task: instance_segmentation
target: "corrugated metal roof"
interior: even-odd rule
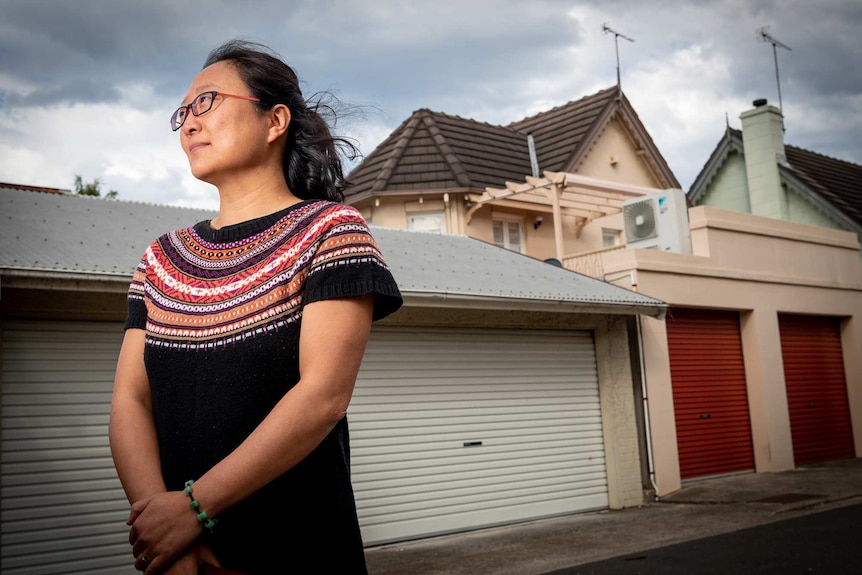
[[[474,297],[499,298],[514,300],[537,300],[546,302],[652,306],[660,309],[665,305],[658,300],[465,236],[445,235],[380,228],[371,228],[403,292],[408,293]]]
[[[159,235],[216,216],[212,211],[67,195],[48,194],[11,188],[0,189],[0,271],[24,271],[54,276],[58,273],[129,279],[147,245]],[[596,306],[595,312],[661,314],[665,306],[662,302],[465,236],[442,235],[381,228],[371,228],[404,295],[503,300],[516,307],[539,303],[569,306]]]
[[[165,232],[187,226],[215,216],[215,212],[205,210],[173,207],[68,194],[43,193],[24,189],[2,187],[0,194],[0,269],[37,270],[104,275],[130,276],[151,241]]]

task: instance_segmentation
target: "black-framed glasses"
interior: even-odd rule
[[[173,114],[171,118],[171,127],[173,131],[177,131],[184,123],[188,116],[189,110],[195,116],[200,116],[211,110],[217,96],[236,98],[250,101],[259,102],[259,98],[237,95],[214,91],[208,91],[200,94],[194,98],[190,104],[184,106],[180,106]]]

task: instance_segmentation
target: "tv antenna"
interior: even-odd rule
[[[779,108],[782,119],[782,129],[785,130],[784,123],[782,95],[781,92],[778,61],[777,52],[778,46],[791,52],[791,48],[770,35],[768,26],[763,26],[757,30],[757,36],[759,40],[765,43],[769,43],[773,46],[774,61],[779,101]]]
[[[616,64],[617,82],[618,90],[621,89],[620,68],[618,45],[618,40],[620,37],[631,42],[635,40],[609,27],[607,23],[602,24],[602,32],[607,34],[608,33],[614,34],[615,44]]]

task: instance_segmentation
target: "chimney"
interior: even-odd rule
[[[754,108],[741,114],[744,153],[748,184],[751,214],[779,219],[789,219],[785,192],[781,185],[778,164],[786,164],[783,134],[782,116],[777,108],[767,104],[766,98],[753,101]]]

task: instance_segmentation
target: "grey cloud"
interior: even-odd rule
[[[117,2],[90,0],[67,2],[56,0],[29,2],[1,0],[0,9],[4,17],[0,25],[0,73],[18,80],[21,84],[34,87],[41,94],[31,98],[9,97],[6,105],[22,105],[87,102],[108,102],[116,99],[116,87],[125,83],[142,82],[162,88],[170,84],[177,93],[200,66],[201,53],[178,32],[182,7],[165,2]],[[83,88],[87,83],[101,89],[76,89],[65,91],[57,89],[57,85]],[[194,59],[182,57],[186,53],[191,53]]]
[[[716,91],[714,100],[749,102],[758,96],[777,102],[771,47],[757,42],[754,31],[763,25],[794,50],[779,52],[785,109],[815,111],[830,109],[858,117],[862,80],[862,44],[856,39],[862,19],[862,3],[852,0],[660,0],[642,3],[631,0],[422,0],[400,3],[384,0],[262,0],[253,4],[224,0],[117,2],[109,0],[0,0],[0,116],[14,107],[116,101],[123,87],[140,82],[162,97],[180,98],[211,48],[230,37],[262,41],[280,53],[299,73],[306,94],[330,88],[348,104],[368,105],[372,123],[393,128],[420,106],[498,123],[515,120],[538,102],[551,106],[584,96],[615,81],[613,41],[598,32],[603,21],[636,39],[636,43],[620,43],[624,88],[636,89],[625,79],[662,69],[675,52],[698,46],[705,66],[726,64],[730,70],[709,86],[687,85],[684,77],[668,82],[694,100],[707,89]],[[678,174],[700,168],[720,135],[725,111],[735,123],[741,110],[702,110],[703,117],[716,117],[715,133],[695,136],[708,147],[668,139],[682,120],[667,106],[655,116],[642,118]],[[820,127],[788,119],[788,143],[862,162],[862,149],[851,121]],[[663,93],[628,93],[633,102],[655,103],[665,97]],[[674,146],[686,154],[669,157]],[[578,62],[571,58],[571,49],[578,49]],[[361,142],[367,154],[371,142]],[[134,106],[148,105],[142,97]]]
[[[49,106],[61,103],[86,102],[117,102],[120,98],[120,93],[112,86],[107,86],[100,82],[84,77],[70,79],[61,85],[53,85],[44,87],[26,95],[14,92],[8,92],[3,99],[9,107],[32,107]]]

